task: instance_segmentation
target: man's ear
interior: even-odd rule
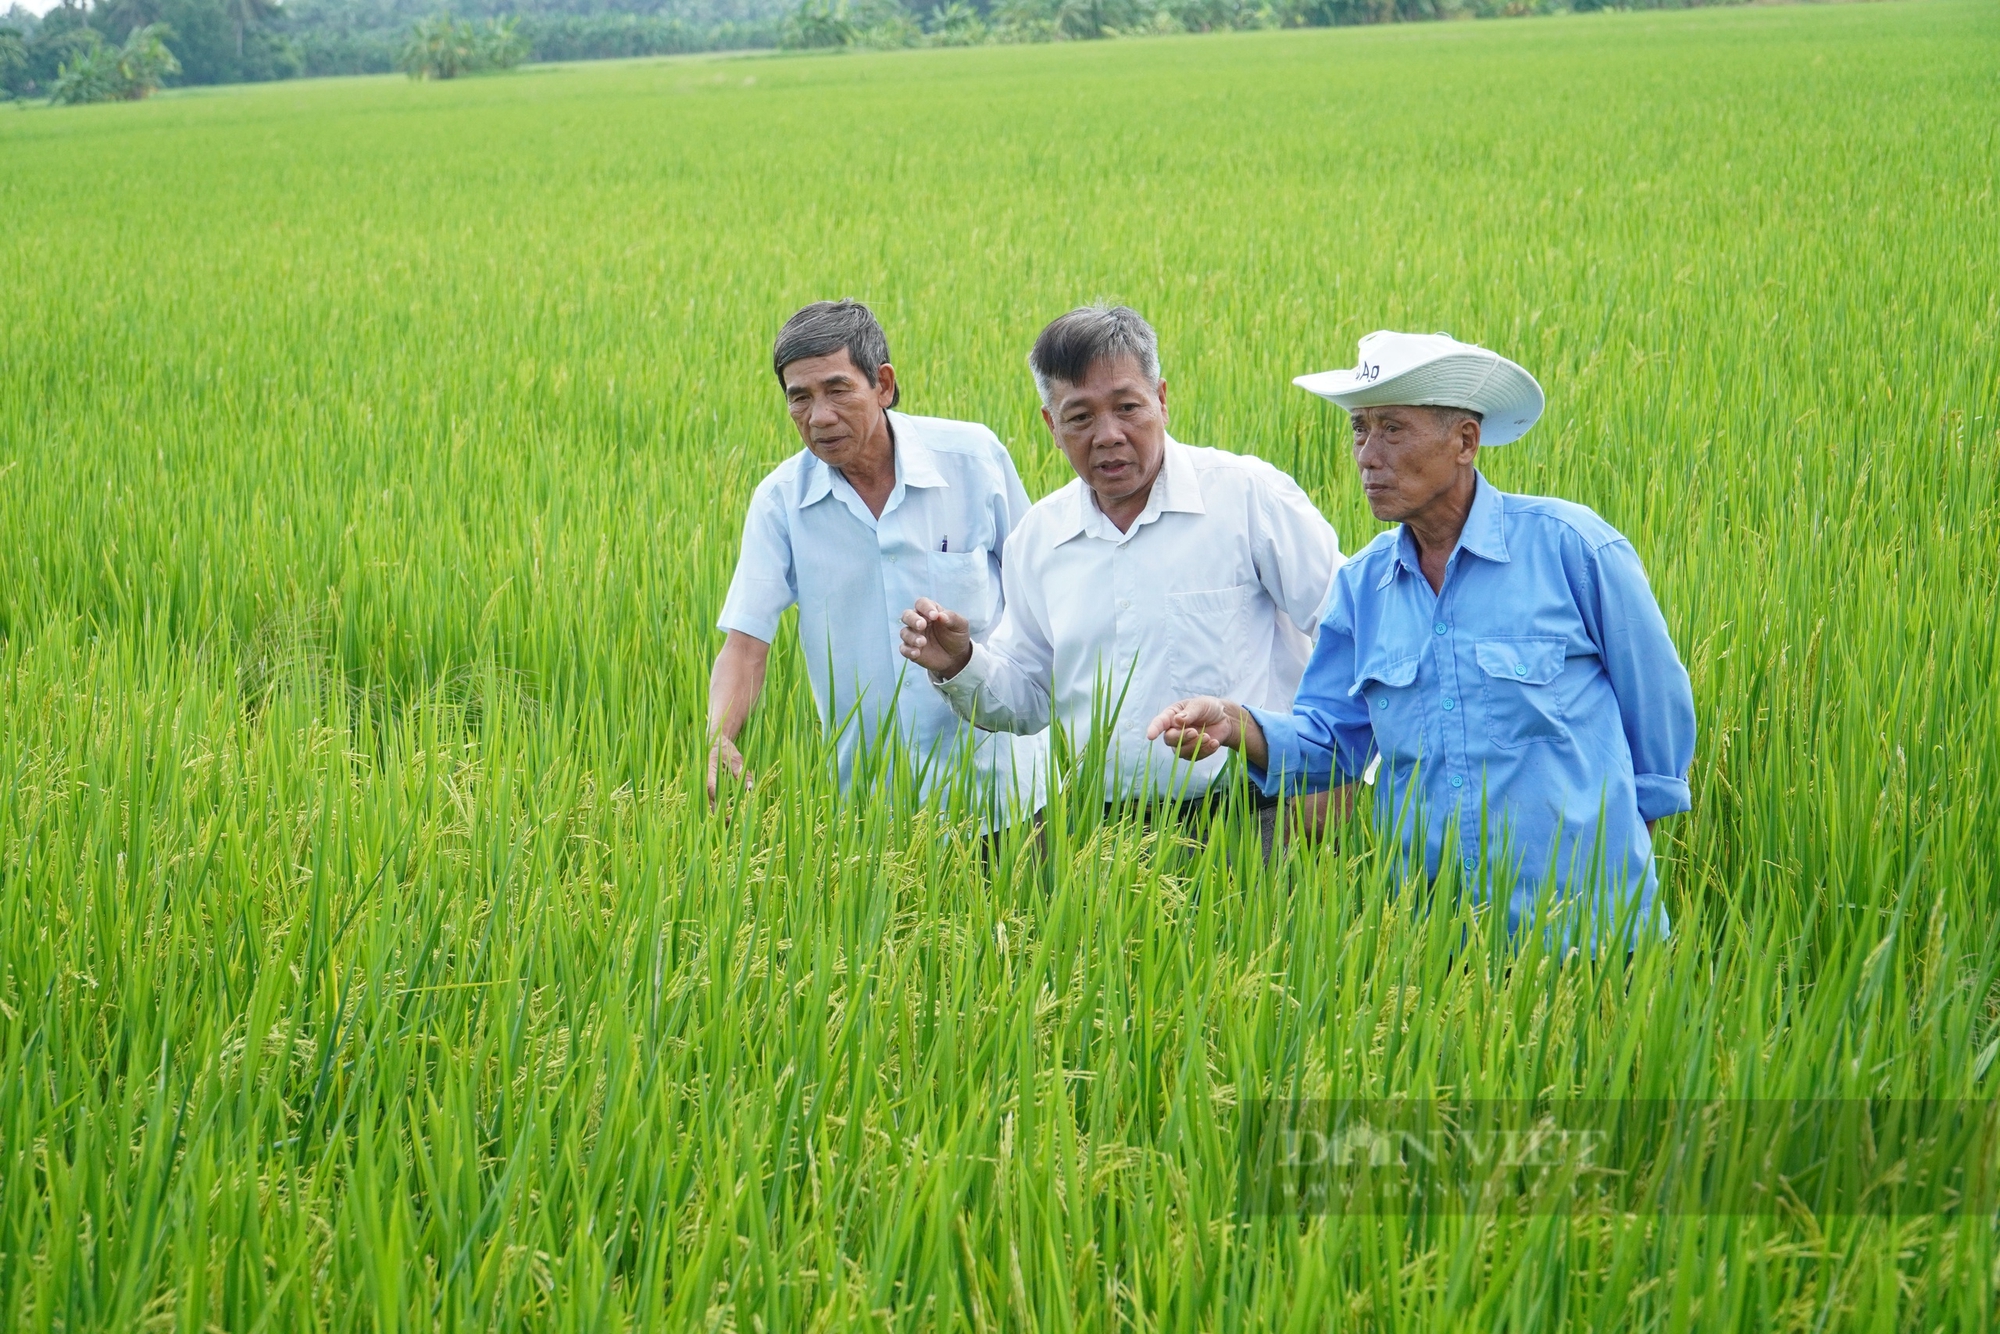
[[[1049,408],[1045,405],[1040,408],[1041,416],[1046,426],[1049,430],[1052,436],[1056,435],[1053,416]]]
[[[1481,424],[1468,416],[1459,422],[1458,461],[1463,464],[1470,464],[1474,462],[1480,445]]]
[[[899,398],[899,394],[894,367],[885,361],[878,368],[876,375],[876,389],[878,401],[884,408],[893,407]]]
[[[1163,422],[1168,420],[1168,398],[1167,394],[1168,386],[1165,379],[1161,378],[1157,383],[1157,395]]]

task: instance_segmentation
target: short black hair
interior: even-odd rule
[[[1049,323],[1039,335],[1029,355],[1029,364],[1045,406],[1049,403],[1051,382],[1080,384],[1096,363],[1125,356],[1133,357],[1148,380],[1158,383],[1159,373],[1157,334],[1144,318],[1128,307],[1099,304],[1072,310]]]
[[[783,369],[793,361],[829,355],[844,348],[857,368],[873,383],[879,383],[879,368],[891,360],[885,334],[869,306],[852,299],[813,302],[792,315],[779,332],[773,348],[773,368],[783,388]],[[900,384],[890,404],[893,408],[900,398]]]

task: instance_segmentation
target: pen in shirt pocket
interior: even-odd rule
[[[949,548],[948,544],[949,540],[947,536],[941,539],[940,550],[941,553],[948,553]]]

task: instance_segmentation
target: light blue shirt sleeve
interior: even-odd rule
[[[1004,535],[1011,533],[1026,516],[1031,504],[1011,455],[995,436],[994,441],[998,450],[1000,467],[1004,475],[1004,503],[1005,521],[1001,526],[1003,541],[995,546],[1004,544]]]
[[[782,613],[797,602],[798,597],[791,536],[780,485],[768,478],[754,493],[746,515],[738,562],[718,622],[719,629],[744,633],[768,643],[774,640]]]
[[[1248,708],[1265,735],[1268,768],[1248,767],[1249,776],[1265,796],[1319,791],[1360,778],[1375,750],[1365,696],[1351,693],[1356,676],[1356,643],[1351,620],[1341,614],[1339,583],[1335,583],[1334,604],[1321,628],[1290,712]]]
[[[995,531],[998,535],[989,552],[992,581],[997,591],[995,624],[1005,606],[1005,582],[1003,576],[1004,549],[1008,538],[1026,515],[1031,505],[1011,455],[996,436],[991,436],[991,444],[996,456],[994,461],[998,476],[991,501]]]
[[[1689,677],[1679,658],[1636,551],[1623,539],[1595,549],[1590,568],[1593,596],[1578,599],[1587,628],[1599,647],[1603,668],[1616,697],[1633,764],[1636,797],[1641,818],[1648,822],[1692,808],[1687,776],[1695,750],[1696,718]]]

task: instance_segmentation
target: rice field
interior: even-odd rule
[[[1707,1206],[1672,1163],[1640,1164],[1617,1189],[1459,1209],[1251,1209],[1252,1123],[1272,1099],[1625,1101],[1724,1110],[1773,1101],[1993,1101],[2000,1092],[2000,632],[2000,16],[1985,0],[1911,0],[831,57],[703,58],[552,68],[438,85],[363,78],[166,95],[146,104],[0,112],[0,1318],[5,1329],[1927,1329],[1990,1328],[2000,1293],[1993,1198],[1911,1213],[1839,1207],[1804,1187],[1748,1210]],[[1663,892],[1677,931],[1625,969],[1508,945],[1451,888],[1391,884],[1364,820],[1264,866],[1232,831],[1207,850],[1059,801],[1045,873],[1013,843],[988,862],[960,811],[918,809],[894,782],[838,804],[794,643],[783,639],[743,751],[764,781],[711,815],[701,795],[706,678],[743,507],[757,478],[797,446],[768,368],[769,340],[796,305],[838,294],[869,299],[887,326],[908,410],[989,422],[1039,497],[1067,476],[1039,421],[1024,353],[1047,318],[1099,295],[1130,301],[1159,326],[1178,439],[1261,454],[1295,474],[1355,551],[1374,533],[1338,418],[1288,378],[1342,364],[1370,328],[1444,329],[1520,359],[1550,391],[1544,423],[1483,463],[1501,487],[1582,500],[1634,539],[1694,680],[1701,729],[1692,812],[1664,826]],[[1868,1188],[1898,1166],[1858,1141],[1831,1164]]]

